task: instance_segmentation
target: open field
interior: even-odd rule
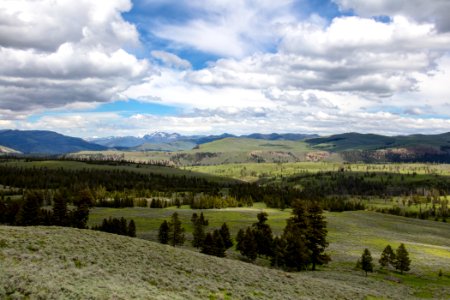
[[[334,260],[322,270],[330,273],[341,271],[355,275],[360,273],[353,270],[356,261],[366,247],[370,249],[378,270],[377,261],[384,247],[389,244],[395,248],[401,243],[405,243],[413,262],[411,268],[410,274],[404,277],[400,276],[395,273],[378,272],[371,276],[377,281],[386,283],[388,277],[400,278],[405,282],[397,288],[407,287],[412,288],[417,295],[432,295],[437,297],[441,291],[450,294],[450,277],[438,279],[437,274],[441,268],[445,275],[450,273],[450,224],[446,223],[421,220],[388,215],[365,211],[355,211],[357,212],[325,213],[328,222],[330,246],[328,251]],[[92,210],[90,218],[91,225],[100,223],[102,219],[110,216],[130,218],[135,219],[138,237],[156,241],[159,226],[164,219],[168,219],[173,212],[177,211],[187,232],[186,236],[188,240],[183,248],[192,250],[190,243],[192,229],[190,219],[193,212],[199,213],[201,210],[192,210],[185,207],[178,209],[173,207],[164,209],[131,208],[119,209],[96,208]],[[216,210],[202,210],[210,223],[209,230],[219,227],[224,222],[228,222],[233,238],[239,229],[249,226],[256,221],[256,214],[263,209],[269,214],[269,223],[276,235],[281,233],[290,214],[289,210],[282,211],[274,209],[266,209],[263,204],[258,203],[252,208],[235,208]],[[228,257],[238,259],[239,255],[234,250],[228,250]],[[267,261],[259,260],[258,264],[267,265]]]
[[[313,173],[323,171],[337,171],[341,170],[357,172],[381,172],[405,174],[425,174],[450,175],[450,164],[444,164],[405,163],[397,164],[356,164],[324,162],[287,162],[285,163],[256,163],[228,164],[205,166],[192,166],[184,168],[197,172],[206,173],[213,175],[221,176],[249,181],[255,181],[261,178],[281,176],[288,176],[301,173]]]

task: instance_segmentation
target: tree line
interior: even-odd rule
[[[381,268],[393,267],[402,273],[410,270],[411,259],[409,258],[409,254],[404,244],[402,242],[394,253],[393,248],[389,245],[386,246],[381,254],[379,261]],[[373,260],[370,250],[366,248],[363,252],[361,258],[357,261],[356,268],[364,270],[366,277],[368,272],[373,272],[374,267]]]

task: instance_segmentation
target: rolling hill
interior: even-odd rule
[[[2,130],[0,133],[0,145],[2,145],[16,150],[26,154],[34,153],[35,154],[57,154],[81,151],[86,150],[105,150],[107,147],[87,142],[80,138],[69,137],[55,132],[34,130],[29,131],[13,130]]]
[[[309,139],[306,142],[314,148],[330,151],[338,152],[354,150],[374,150],[396,148],[429,148],[440,151],[445,151],[450,150],[450,132],[436,135],[419,135],[397,136],[392,137],[372,134],[348,133],[341,134],[324,137]]]
[[[366,296],[395,299],[415,298],[409,291],[407,287],[395,285],[388,281],[382,281],[366,278],[359,273],[319,272],[288,273],[235,260],[212,257],[195,252],[143,240],[94,231],[55,227],[14,227],[0,226],[0,299],[20,299],[24,298],[57,299],[65,298],[76,299],[249,299],[364,299]]]

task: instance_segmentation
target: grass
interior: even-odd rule
[[[343,274],[340,280],[335,279],[338,275],[332,271],[311,273],[288,273],[278,270],[266,268],[235,260],[217,258],[181,249],[142,240],[92,231],[53,227],[10,227],[0,226],[0,234],[2,241],[0,251],[0,299],[59,299],[63,298],[78,299],[84,298],[95,299],[129,299],[133,298],[170,299],[337,299],[360,299],[367,295],[379,297],[394,295],[393,299],[402,299],[396,287],[354,274]]]
[[[445,223],[407,218],[365,211],[356,212],[326,213],[329,232],[328,236],[330,244],[328,250],[333,260],[325,269],[329,277],[338,280],[339,276],[333,277],[337,273],[342,272],[355,275],[354,266],[365,247],[370,249],[376,265],[379,257],[385,246],[389,243],[395,250],[401,242],[406,245],[412,260],[411,271],[406,275],[400,275],[395,272],[382,273],[370,275],[375,281],[392,284],[390,278],[399,278],[404,281],[399,288],[411,288],[413,293],[439,295],[442,290],[450,293],[450,277],[443,277],[438,280],[437,276],[439,269],[443,269],[444,274],[450,274],[450,224]],[[98,224],[102,219],[111,215],[117,217],[133,218],[136,222],[139,237],[156,241],[158,228],[162,221],[169,218],[173,212],[177,211],[185,228],[188,240],[183,248],[191,250],[190,243],[192,228],[190,224],[190,218],[193,212],[199,213],[201,210],[192,210],[186,207],[177,208],[171,207],[164,209],[132,208],[118,209],[95,208],[91,213],[90,224]],[[203,210],[206,217],[210,222],[209,230],[220,227],[223,222],[228,222],[233,238],[239,229],[249,226],[256,221],[256,214],[262,210],[266,211],[269,216],[269,223],[276,234],[281,233],[290,214],[290,210],[281,211],[276,209],[267,209],[262,203],[256,203],[255,207],[249,208],[233,208],[218,210]],[[239,254],[229,249],[228,256],[239,260]],[[258,261],[262,265],[267,265],[266,261]]]
[[[274,140],[276,141],[245,138],[226,138],[201,145],[199,145],[198,149],[192,150],[190,151],[195,152],[239,152],[262,151],[282,151],[303,152],[312,150],[306,142],[300,141]]]
[[[289,176],[301,173],[314,173],[322,171],[337,171],[343,169],[347,171],[358,172],[382,172],[404,174],[411,174],[415,173],[421,175],[429,175],[433,174],[442,175],[450,175],[450,164],[422,164],[424,163],[410,164],[349,164],[326,162],[287,162],[282,164],[276,163],[246,163],[226,164],[203,166],[194,166],[186,167],[185,169],[203,173],[249,181],[255,181],[262,178],[267,178],[279,176]]]

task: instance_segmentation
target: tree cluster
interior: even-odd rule
[[[103,221],[101,225],[95,226],[92,227],[93,230],[103,231],[105,232],[128,236],[132,237],[136,237],[136,226],[134,221],[132,218],[129,222],[124,218],[111,218],[111,217],[107,219],[103,219]]]
[[[407,251],[405,246],[402,242],[395,252],[393,250],[391,246],[389,245],[386,246],[381,254],[379,261],[381,268],[389,267],[389,266],[393,267],[398,270],[403,274],[403,272],[409,271],[411,262],[408,251]],[[363,253],[361,257],[357,262],[356,268],[364,270],[366,277],[368,272],[373,272],[374,266],[370,250],[366,248]]]
[[[184,236],[185,229],[183,228],[177,212],[174,212],[171,217],[171,219],[169,222],[165,220],[159,227],[158,239],[160,243],[165,244],[169,244],[174,247],[178,245],[183,245],[185,240],[185,234]]]
[[[297,271],[306,270],[310,267],[314,271],[317,265],[322,265],[328,263],[331,258],[324,252],[328,244],[326,239],[327,231],[322,209],[317,203],[311,203],[307,208],[301,201],[296,201],[293,205],[293,216],[287,220],[287,224],[281,236],[274,237],[270,227],[267,223],[267,214],[263,212],[257,215],[258,222],[247,228],[245,231],[241,229],[236,237],[237,245],[236,249],[243,255],[253,262],[258,256],[265,256],[271,258],[271,265]]]
[[[0,223],[11,225],[25,226],[44,225],[50,225],[65,226],[81,228],[86,228],[87,221],[89,216],[89,208],[93,205],[93,200],[92,196],[88,190],[79,190],[72,201],[76,209],[68,210],[68,196],[65,190],[57,191],[53,197],[53,205],[52,210],[43,208],[44,196],[43,192],[38,190],[27,190],[21,200],[0,200]]]

